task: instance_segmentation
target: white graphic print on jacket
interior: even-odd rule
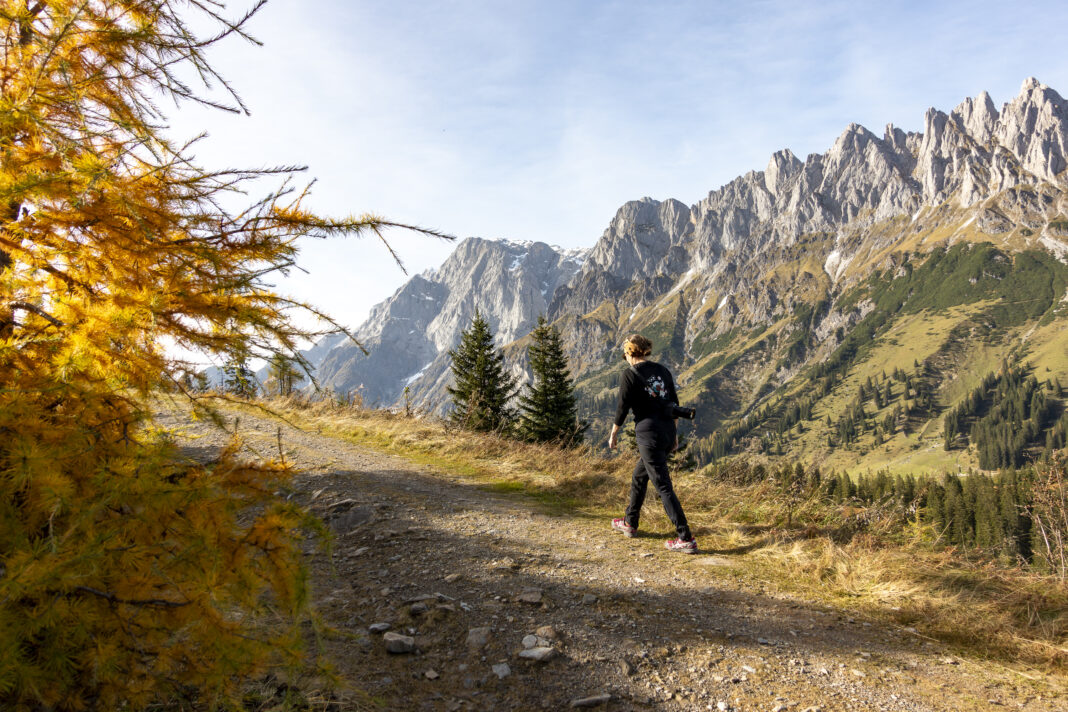
[[[667,398],[667,392],[666,385],[660,376],[653,376],[645,380],[646,384],[645,391],[652,397]]]

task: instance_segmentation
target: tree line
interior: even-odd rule
[[[1064,446],[1068,415],[1062,414],[1059,420],[1053,422],[1055,399],[1064,395],[1059,380],[1040,384],[1035,375],[1028,375],[1029,367],[1013,366],[1003,362],[999,371],[989,373],[958,405],[947,412],[943,420],[945,450],[951,450],[969,442],[976,447],[981,469],[995,469],[1022,466],[1028,455],[1040,450],[1043,458],[1048,459],[1054,450]]]
[[[820,467],[786,462],[773,467],[737,459],[717,463],[702,470],[705,476],[742,485],[770,481],[776,484],[780,496],[797,499],[813,499],[836,505],[851,505],[864,508],[862,515],[889,515],[902,527],[910,523],[929,525],[936,544],[971,552],[1008,563],[1026,565],[1038,571],[1063,575],[1068,573],[1063,557],[1065,544],[1055,536],[1064,534],[1066,510],[1063,494],[1068,462],[1063,460],[1017,469],[1009,468],[993,476],[979,472],[932,475],[891,474],[888,470],[854,476],[844,472],[821,472]]]

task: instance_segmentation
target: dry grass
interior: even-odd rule
[[[1049,672],[1063,673],[1068,654],[1068,592],[1052,578],[980,563],[968,563],[952,552],[935,552],[913,545],[879,547],[859,538],[843,546],[825,538],[762,547],[751,554],[749,565],[785,589],[808,595],[820,595],[843,606],[858,609],[874,618],[914,630],[919,634],[965,647],[984,656],[1003,661],[1031,664]]]
[[[966,649],[978,655],[1019,667],[1030,666],[1061,676],[1068,662],[1068,587],[1055,578],[969,559],[961,553],[934,549],[932,532],[914,524],[902,525],[899,514],[837,506],[815,500],[790,502],[770,480],[744,486],[713,480],[699,473],[676,473],[675,487],[704,551],[728,558],[732,565],[722,568],[723,575],[817,600]],[[531,496],[558,514],[579,517],[601,517],[620,512],[626,500],[633,455],[606,458],[589,448],[574,450],[518,442],[495,435],[461,431],[433,418],[417,418],[332,404],[274,400],[266,405],[292,422],[479,481],[488,488]],[[672,530],[662,511],[648,504],[643,519],[650,528],[668,533]]]

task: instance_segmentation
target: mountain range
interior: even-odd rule
[[[695,205],[645,198],[624,204],[590,250],[564,250],[545,244],[467,238],[440,268],[416,276],[375,309],[355,334],[370,354],[335,336],[308,353],[321,383],[338,391],[359,390],[368,404],[391,405],[408,398],[419,408],[440,412],[448,407],[449,353],[477,309],[488,319],[516,375],[526,374],[525,339],[540,313],[548,316],[564,336],[584,416],[595,422],[594,438],[604,431],[622,366],[619,346],[626,333],[642,332],[656,344],[655,357],[675,371],[683,398],[702,414],[687,435],[702,462],[741,453],[772,458],[782,454],[841,469],[978,467],[982,445],[968,429],[999,408],[998,377],[1008,365],[1021,363],[1050,396],[1021,450],[1023,457],[1037,456],[1062,417],[1061,384],[1068,385],[1068,103],[1052,88],[1028,78],[1017,96],[998,108],[985,92],[947,112],[928,109],[920,133],[887,126],[881,136],[851,123],[826,152],[800,159],[786,149],[772,155],[764,171],[752,171],[711,192]],[[976,403],[956,439],[946,440],[945,415],[968,397]]]
[[[447,400],[446,387],[450,381],[448,350],[458,344],[460,332],[469,326],[477,310],[487,318],[500,344],[512,343],[531,332],[539,315],[546,314],[551,297],[579,271],[586,253],[582,250],[566,250],[545,244],[469,238],[461,242],[440,268],[413,277],[388,299],[374,307],[367,321],[353,333],[368,354],[343,336],[330,336],[304,355],[317,368],[320,385],[344,393],[357,390],[368,405],[390,405],[403,398],[407,386],[415,406],[439,410]]]

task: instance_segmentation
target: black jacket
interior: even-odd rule
[[[629,411],[633,411],[636,430],[674,428],[674,420],[664,412],[663,402],[648,392],[646,387],[629,366],[621,373],[618,404],[614,424],[622,427]],[[639,363],[635,367],[651,388],[656,390],[659,396],[677,405],[679,402],[672,375],[667,368],[656,362],[646,361]]]

